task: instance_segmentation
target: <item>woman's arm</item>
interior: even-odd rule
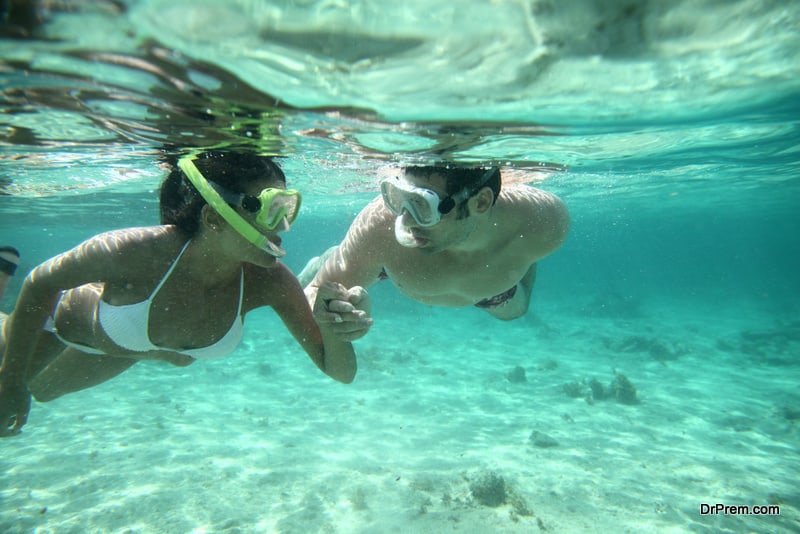
[[[126,259],[129,255],[122,253],[129,245],[143,242],[163,231],[159,227],[130,229],[100,234],[61,254],[39,265],[30,272],[23,283],[15,308],[5,322],[3,334],[4,341],[3,362],[0,371],[0,435],[16,434],[25,422],[30,404],[30,397],[26,385],[29,363],[48,317],[53,312],[62,291],[81,286],[88,283],[108,281],[109,276],[127,276],[125,269],[136,269]]]
[[[33,269],[25,279],[14,310],[7,320],[5,332],[6,350],[0,377],[0,383],[17,383],[24,380],[28,361],[48,316],[53,312],[61,292],[90,283],[116,283],[122,280],[129,280],[141,275],[142,267],[141,258],[152,256],[153,244],[168,231],[168,227],[147,227],[143,228],[131,228],[99,234],[85,241],[74,248],[50,259]]]
[[[50,259],[39,265],[28,274],[24,281],[13,312],[8,317],[5,327],[4,336],[6,344],[2,369],[0,369],[0,382],[6,386],[23,384],[25,378],[28,361],[48,317],[53,311],[61,292],[91,282],[100,281],[101,275],[109,261],[109,244],[100,236],[95,236],[74,248]]]
[[[267,297],[269,304],[277,313],[293,336],[297,340],[320,370],[336,380],[345,383],[353,382],[357,368],[356,357],[351,343],[343,340],[325,322],[315,320],[315,314],[323,315],[330,314],[324,302],[337,299],[347,300],[347,291],[343,286],[327,284],[319,288],[316,297],[314,311],[310,308],[299,281],[283,263],[277,263],[268,271],[270,280],[265,286],[271,289]]]

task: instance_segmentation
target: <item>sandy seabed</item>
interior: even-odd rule
[[[318,372],[272,314],[257,312],[248,317],[246,340],[237,352],[225,359],[176,368],[150,361],[101,386],[34,407],[23,435],[0,441],[0,532],[71,533],[299,533],[800,532],[800,412],[800,324],[751,309],[689,315],[666,303],[646,310],[607,310],[589,314],[556,305],[507,324],[489,319],[479,310],[442,310],[418,306],[405,313],[382,313],[368,336],[356,343],[360,368],[355,383],[341,386]],[[779,505],[780,516],[700,514],[701,504]]]

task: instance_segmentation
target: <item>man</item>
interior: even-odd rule
[[[371,325],[369,296],[364,289],[382,279],[391,280],[402,293],[422,303],[445,306],[477,306],[500,320],[511,320],[524,315],[528,309],[538,261],[560,247],[569,232],[569,217],[566,207],[557,196],[525,185],[511,185],[502,189],[499,168],[487,169],[431,166],[403,168],[398,176],[382,181],[382,195],[366,206],[355,219],[342,243],[311,262],[299,277],[304,284],[313,276],[306,288],[306,296],[313,304],[319,287],[328,282],[340,283],[350,290],[348,302],[335,300],[327,302],[328,317],[339,333],[352,341],[365,335]]]

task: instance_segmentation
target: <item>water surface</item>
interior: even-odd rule
[[[397,2],[152,0],[29,3],[37,9],[6,11],[0,43],[0,240],[23,250],[22,271],[100,231],[156,223],[162,156],[195,147],[228,147],[279,155],[291,185],[305,192],[303,213],[284,241],[294,270],[341,238],[357,212],[375,195],[380,178],[402,163],[458,162],[501,165],[505,181],[526,182],[559,194],[571,209],[572,233],[562,249],[541,263],[531,312],[514,323],[499,323],[472,309],[436,309],[411,302],[386,284],[372,287],[376,326],[356,347],[361,366],[356,384],[340,388],[311,370],[268,310],[249,316],[244,346],[225,360],[178,370],[144,365],[98,388],[34,407],[23,437],[2,441],[2,531],[117,532],[530,532],[655,531],[672,532],[795,531],[798,527],[797,459],[798,349],[800,147],[800,4],[772,1],[595,2],[561,3],[542,1]],[[636,407],[570,397],[569,385],[610,381],[620,371],[636,383],[641,401]],[[781,517],[700,516],[701,502],[782,505]],[[497,507],[481,504],[470,485],[493,474],[503,476],[513,497]],[[528,439],[534,431],[554,436],[559,446],[542,450]],[[23,277],[16,276],[1,306],[10,311]],[[526,383],[509,381],[516,366],[527,371]]]

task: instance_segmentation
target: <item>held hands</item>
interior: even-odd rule
[[[320,287],[315,300],[313,311],[315,319],[320,326],[329,329],[342,341],[351,342],[364,336],[373,324],[373,320],[370,316],[371,306],[369,295],[363,287],[355,286],[349,289],[338,283],[326,283]]]
[[[24,385],[14,386],[0,381],[0,437],[7,437],[19,434],[23,426],[27,421],[31,403],[31,396],[28,390]]]

